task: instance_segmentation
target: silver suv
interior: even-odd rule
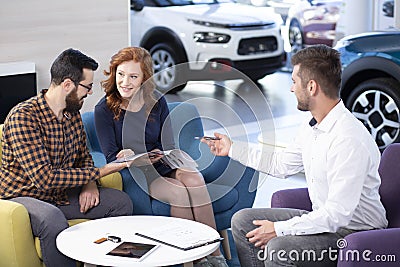
[[[185,87],[187,80],[222,80],[238,78],[236,69],[248,76],[251,80],[255,81],[280,69],[284,63],[285,57],[281,32],[282,18],[269,7],[257,7],[241,4],[228,0],[200,0],[195,1],[183,0],[131,0],[131,45],[143,47],[150,51],[154,64],[156,85],[160,91],[174,93],[181,90]],[[178,74],[186,76],[178,83]],[[183,66],[176,72],[175,65]]]

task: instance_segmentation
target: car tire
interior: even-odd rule
[[[288,34],[289,34],[288,38],[291,49],[292,54],[293,54],[300,50],[304,47],[304,40],[303,36],[302,29],[299,22],[295,19],[290,22]]]
[[[170,44],[164,43],[160,43],[152,47],[149,51],[152,57],[153,61],[154,77],[154,81],[158,90],[163,93],[176,93],[182,90],[186,86],[187,82],[186,80],[180,81],[179,77],[185,77],[187,75],[182,74],[183,69],[187,70],[185,66],[180,65],[177,70],[176,65],[185,62],[184,57],[179,52],[172,48]],[[177,72],[180,74],[178,78]]]
[[[363,82],[356,86],[347,99],[345,103],[348,108],[367,128],[375,140],[380,150],[383,151],[390,143],[400,142],[400,83],[394,79],[388,78],[375,78]]]

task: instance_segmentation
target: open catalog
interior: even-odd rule
[[[159,161],[165,165],[170,167],[171,169],[184,168],[190,168],[192,169],[198,166],[196,162],[185,152],[179,149],[172,149],[174,150],[160,151],[153,151],[139,154],[135,154],[127,157],[120,158],[112,162],[122,162],[133,161],[133,165],[138,166],[142,166],[149,165],[155,162]]]

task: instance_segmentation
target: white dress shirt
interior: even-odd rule
[[[252,145],[242,142],[234,142],[229,153],[230,157],[248,166],[277,177],[286,177],[304,170],[307,182],[309,194],[312,204],[312,211],[307,214],[284,221],[274,223],[275,230],[278,236],[287,235],[299,235],[314,234],[326,232],[336,232],[340,226],[355,230],[379,229],[387,226],[386,212],[381,202],[378,190],[381,182],[378,170],[380,159],[380,151],[366,128],[345,107],[341,100],[318,125],[314,119],[302,126],[293,143],[282,152],[277,152],[272,149],[262,145]]]

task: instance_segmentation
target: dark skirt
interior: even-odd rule
[[[139,167],[143,172],[146,177],[149,186],[155,179],[156,179],[160,177],[160,176],[165,177],[170,177],[170,174],[175,170],[159,161],[158,161],[151,165],[143,166]]]

